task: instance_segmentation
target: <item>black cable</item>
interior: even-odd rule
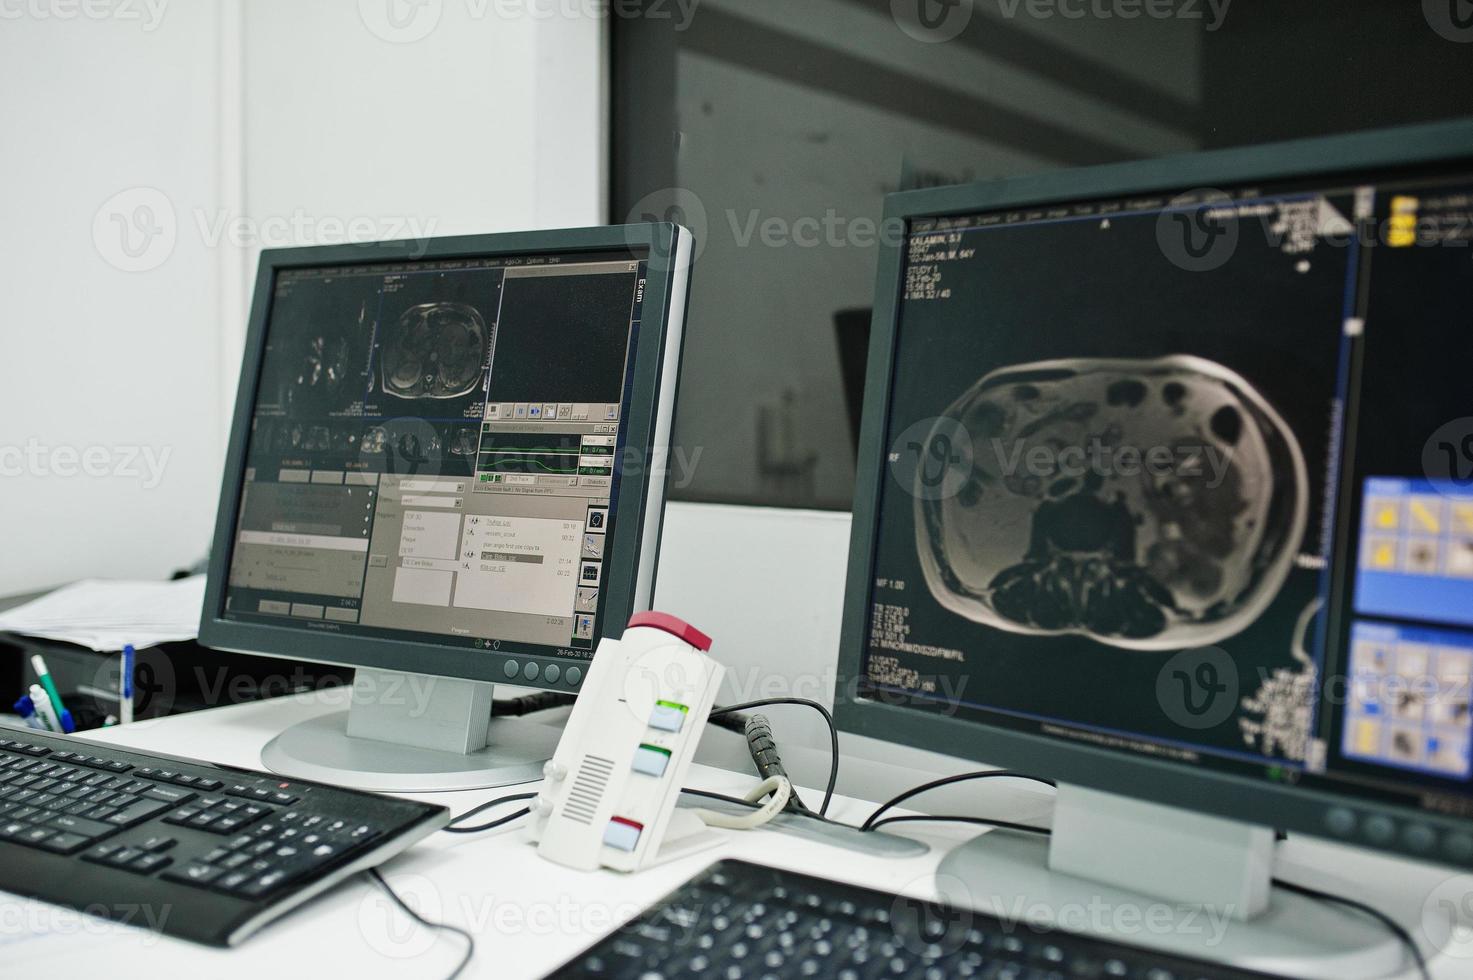
[[[681,788],[681,793],[720,801],[741,806],[750,809],[757,809],[761,807],[762,803],[756,803],[741,798],[715,792],[688,788]],[[827,824],[854,829],[851,825],[826,817],[812,811],[804,811],[801,815]]]
[[[1029,780],[1056,787],[1055,782],[1046,778],[1005,770],[988,770],[955,775],[935,780],[910,789],[894,797],[882,804],[861,824],[860,829],[865,831],[874,829],[876,820],[881,814],[907,800],[929,790],[969,780],[1006,777]]]
[[[708,715],[708,724],[725,729],[739,735],[745,735],[745,727],[748,720],[747,716],[733,711],[723,715]]]
[[[830,774],[823,801],[818,811],[818,816],[825,816],[832,800],[836,786],[839,763],[839,751],[837,729],[831,713],[824,705],[811,699],[788,697],[777,697],[746,702],[734,705],[721,706],[712,710],[710,717],[716,717],[752,708],[776,705],[799,705],[812,707],[822,714],[829,729],[831,745],[831,761]]]
[[[534,792],[519,794],[503,797],[478,805],[467,811],[452,818],[447,826],[442,828],[445,832],[466,834],[477,833],[496,828],[528,814],[530,809],[524,808],[513,813],[489,822],[469,827],[461,827],[456,825],[477,814],[506,803],[517,802],[536,798],[539,794]]]
[[[785,779],[790,783],[790,795],[784,811],[806,814],[812,812],[802,800],[796,790],[791,788],[792,780],[782,761],[770,723],[764,714],[755,714],[747,720],[744,727],[749,753],[761,780],[777,777]]]
[[[921,814],[887,817],[860,829],[866,831],[874,831],[887,824],[905,822],[952,822],[974,824],[995,828],[1047,835],[1051,834],[1051,830],[1047,828],[976,817],[953,815],[925,815]]]
[[[446,980],[453,980],[460,975],[473,957],[475,949],[475,939],[471,932],[463,928],[448,923],[436,922],[425,917],[416,911],[402,899],[376,869],[368,869],[366,873],[388,896],[396,906],[411,918],[423,926],[434,930],[452,932],[460,935],[466,940],[467,945],[463,958]]]
[[[742,798],[714,792],[687,788],[681,788],[681,793],[720,801],[752,809],[759,809],[761,804],[746,800]]]
[[[536,712],[573,704],[576,700],[576,696],[568,693],[551,691],[544,691],[514,698],[493,700],[492,717],[517,717]]]
[[[1407,947],[1423,980],[1431,980],[1428,965],[1415,940],[1405,928],[1388,915],[1369,905],[1354,899],[1275,878],[1272,885],[1303,896],[1344,906],[1361,912],[1378,920]]]

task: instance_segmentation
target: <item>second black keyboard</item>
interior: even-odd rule
[[[230,946],[309,897],[400,852],[448,822],[450,812],[440,806],[278,777],[265,773],[152,754],[39,732],[0,729],[0,890],[100,914],[190,940]]]
[[[824,980],[880,980],[884,978],[1011,980],[1265,980],[1265,975],[1155,952],[1110,941],[1002,920],[988,915],[740,861],[726,860],[711,866],[631,922],[554,972],[551,977],[621,980],[747,980],[815,977]]]

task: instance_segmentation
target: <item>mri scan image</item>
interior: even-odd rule
[[[318,335],[307,339],[304,349],[300,353],[292,396],[303,391],[332,391],[343,384],[349,372],[349,346],[346,338]]]
[[[447,302],[429,302],[410,307],[398,319],[385,342],[382,361],[382,387],[385,394],[406,399],[446,399],[459,397],[472,391],[480,379],[486,356],[488,335],[484,320],[478,310],[466,304]]]
[[[915,493],[917,545],[928,589],[945,608],[977,622],[1019,634],[1084,636],[1115,647],[1138,650],[1166,650],[1217,643],[1243,630],[1270,604],[1291,568],[1306,528],[1309,487],[1303,452],[1279,413],[1243,377],[1215,362],[1177,354],[1153,359],[1062,359],[1015,365],[990,372],[952,403],[931,429],[933,441],[944,434],[954,470],[966,476],[953,493]]]

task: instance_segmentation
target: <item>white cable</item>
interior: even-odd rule
[[[744,796],[745,801],[755,803],[770,792],[773,798],[760,809],[738,816],[695,807],[690,811],[708,826],[727,829],[744,830],[754,829],[767,823],[784,809],[791,795],[792,788],[788,778],[773,775]]]

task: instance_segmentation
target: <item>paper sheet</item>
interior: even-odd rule
[[[0,613],[0,630],[78,644],[100,652],[120,651],[126,643],[141,648],[164,642],[189,640],[197,637],[205,586],[205,576],[199,575],[175,581],[155,582],[88,580],[65,586],[31,602]]]

